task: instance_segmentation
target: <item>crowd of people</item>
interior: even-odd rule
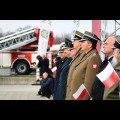
[[[113,35],[108,37],[104,42],[103,49],[104,49],[105,59],[104,61],[101,60],[100,53],[99,53],[96,48],[98,40],[99,41],[101,42],[100,38],[99,38],[94,34],[88,31],[85,31],[85,33],[81,33],[80,31],[76,31],[74,34],[73,38],[70,40],[66,38],[64,43],[63,44],[62,43],[58,52],[58,55],[53,58],[53,63],[54,61],[53,67],[57,67],[56,73],[54,76],[50,68],[49,67],[49,61],[46,56],[40,57],[42,56],[38,56],[37,59],[39,59],[38,67],[40,68],[40,76],[42,76],[43,80],[41,80],[41,84],[40,95],[45,96],[50,99],[51,94],[53,96],[53,100],[75,100],[77,99],[73,96],[79,89],[81,85],[84,85],[87,91],[87,95],[86,93],[81,99],[79,96],[79,100],[118,100],[120,96],[119,95],[119,87],[120,67],[120,36],[118,35]],[[118,76],[118,79],[111,87],[107,88],[103,83],[97,76],[97,74],[98,74],[105,70],[108,64],[109,63],[110,63]],[[80,97],[80,92],[79,95]]]

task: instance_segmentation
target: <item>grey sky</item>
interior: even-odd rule
[[[17,28],[21,27],[25,27],[26,25],[30,25],[34,27],[40,27],[41,23],[41,20],[0,20],[0,27],[2,30],[2,32],[13,31],[15,31]],[[61,35],[65,33],[69,33],[72,32],[73,24],[73,20],[52,20],[51,29],[54,33],[56,35]],[[78,30],[82,32],[87,31],[85,30],[90,31],[92,30],[92,24],[91,26],[92,20],[80,20],[79,26]],[[112,20],[110,20],[108,21],[107,32],[112,33],[115,29],[115,22]],[[116,28],[120,27],[118,24],[116,27]],[[120,29],[119,32],[116,33],[118,34],[120,33]],[[120,20],[116,20],[119,22],[120,22]],[[104,29],[103,27],[100,28]]]
[[[41,20],[0,20],[0,28],[1,28],[3,32],[11,31],[15,31],[17,28],[27,26],[25,25],[30,25],[34,27],[39,27],[41,24]],[[53,30],[55,35],[60,35],[62,34],[71,32],[73,27],[73,20],[52,20],[51,28],[52,32]],[[91,26],[90,24],[92,23],[88,22],[91,21],[91,20],[88,21],[88,20],[84,21],[80,21],[80,30],[84,31],[86,29],[90,29],[91,31]]]

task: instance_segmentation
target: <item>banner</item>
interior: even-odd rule
[[[50,32],[50,26],[49,21],[45,20],[43,21],[42,22],[42,23],[39,34],[38,48],[38,55],[42,55],[40,56],[45,55],[46,55],[48,45],[48,41]]]

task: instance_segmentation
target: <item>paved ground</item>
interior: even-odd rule
[[[0,85],[0,100],[44,100],[47,98],[43,97],[42,97],[38,95],[37,94],[40,87],[39,85]],[[52,97],[51,98],[52,100]]]

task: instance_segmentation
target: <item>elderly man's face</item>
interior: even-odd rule
[[[83,52],[88,52],[91,48],[92,47],[92,43],[90,41],[86,40],[87,41],[82,41],[82,45],[81,50],[85,51]]]
[[[66,57],[69,57],[70,55],[70,50],[71,49],[67,48],[65,50],[64,48],[64,53],[66,53]]]
[[[112,36],[108,38],[105,42],[103,46],[104,50],[104,52],[107,56],[111,56],[113,54],[114,50],[112,49],[113,45],[115,42],[115,38],[116,37]]]
[[[43,77],[45,80],[48,76],[48,73],[44,72],[46,73],[43,73]]]
[[[119,61],[120,63],[120,49],[115,49],[114,51],[114,55],[112,60],[111,63],[114,67]]]
[[[81,44],[83,43],[78,41],[80,40],[74,40],[72,43],[75,49],[80,48],[81,48]]]

